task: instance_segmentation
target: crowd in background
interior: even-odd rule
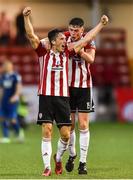
[[[11,18],[7,16],[7,12],[5,11],[1,11],[0,14],[0,46],[7,46],[11,45],[18,46],[18,45],[22,46],[26,46],[28,45],[28,41],[25,33],[24,22],[24,20],[22,12],[23,8],[22,7],[16,16],[14,20],[10,19]]]

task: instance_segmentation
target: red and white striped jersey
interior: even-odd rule
[[[81,56],[75,53],[72,53],[69,58],[69,64],[68,68],[69,72],[68,75],[69,73],[68,79],[69,77],[69,86],[72,87],[83,88],[92,87],[92,82],[90,70],[89,68],[90,64],[88,63],[80,57]],[[85,48],[85,50],[88,49],[94,49],[94,50],[96,49],[95,44],[95,43],[96,42],[92,41],[90,42],[89,42]],[[70,33],[68,32],[66,32],[64,33],[67,39],[67,43],[73,42],[72,41],[70,35]],[[83,34],[82,38],[83,38],[85,34]]]
[[[68,85],[68,59],[69,54],[67,48],[65,52],[61,53],[54,53],[51,49],[48,53],[46,50],[42,42],[41,41],[36,51],[38,55],[39,64],[40,70],[40,76],[38,92],[39,95],[54,96],[65,96],[65,97],[69,96]]]

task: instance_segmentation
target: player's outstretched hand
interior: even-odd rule
[[[107,25],[109,20],[109,18],[105,15],[104,14],[101,18],[101,22],[103,25]]]
[[[18,101],[19,97],[16,95],[15,95],[11,97],[9,101],[11,102],[9,103],[16,103],[14,102]]]
[[[26,7],[25,9],[24,7],[23,14],[25,16],[29,16],[30,15],[32,10],[31,7]]]

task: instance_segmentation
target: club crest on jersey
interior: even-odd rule
[[[39,113],[39,117],[41,120],[42,116],[42,113]]]
[[[90,109],[90,102],[87,102],[87,109]]]
[[[11,88],[13,83],[13,81],[11,80],[6,80],[3,82],[3,86],[6,88]]]
[[[61,61],[56,61],[56,63],[53,67],[52,65],[52,71],[63,71],[63,67],[61,63],[59,62]]]

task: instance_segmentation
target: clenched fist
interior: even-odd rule
[[[25,16],[29,16],[30,15],[32,10],[31,7],[26,7],[23,11],[23,15]]]
[[[107,25],[109,20],[107,16],[105,15],[104,14],[101,18],[101,22],[103,25]]]

